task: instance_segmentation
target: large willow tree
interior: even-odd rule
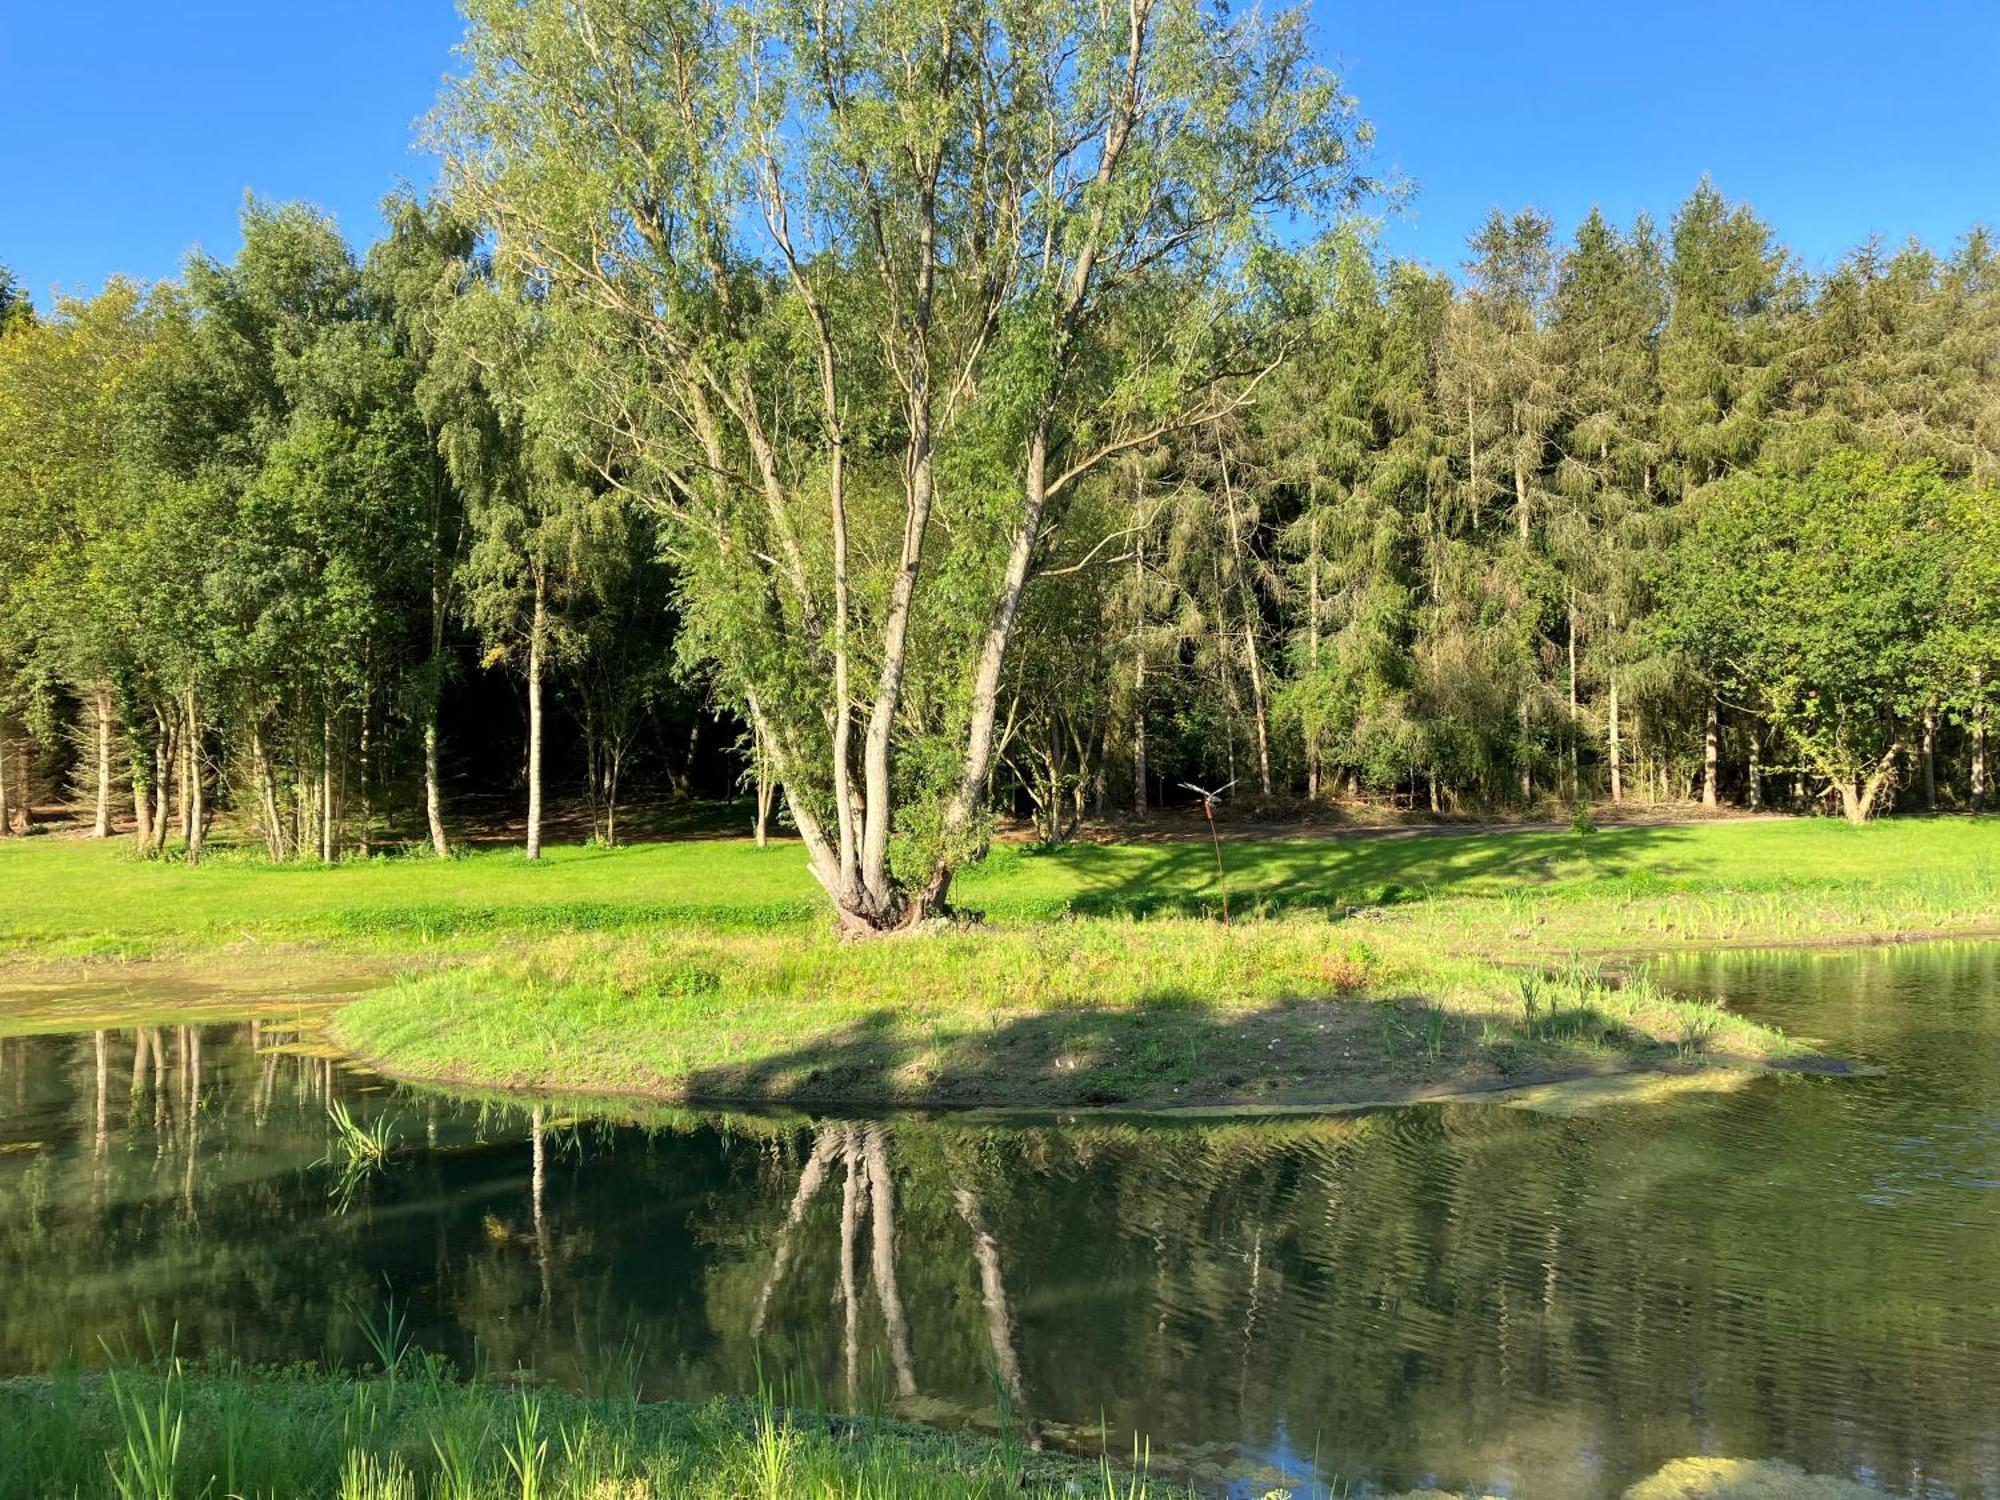
[[[707,0],[469,0],[468,66],[439,111],[456,192],[493,228],[499,265],[544,293],[573,336],[538,419],[574,431],[577,453],[606,453],[603,478],[664,513],[692,644],[745,709],[783,785],[816,873],[850,931],[891,929],[942,907],[953,871],[980,849],[1003,675],[1024,592],[1064,546],[1067,512],[1108,458],[1232,410],[1283,351],[1278,242],[1355,191],[1353,105],[1312,58],[1301,12],[1239,14],[1213,0],[784,0],[748,7]]]

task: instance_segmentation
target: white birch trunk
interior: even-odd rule
[[[533,611],[530,630],[527,676],[528,710],[528,804],[525,854],[529,860],[538,860],[541,853],[543,697],[542,686],[543,640],[546,623],[546,588],[544,571],[538,563],[535,568]]]
[[[1925,809],[1927,814],[1935,814],[1937,810],[1936,766],[1935,762],[1937,719],[1936,710],[1927,708],[1924,713],[1922,724],[1921,763]]]
[[[433,852],[439,858],[449,858],[450,847],[442,819],[438,764],[439,736],[436,702],[434,698],[427,708],[427,716],[424,728],[424,789],[427,824]]]
[[[95,816],[92,837],[99,839],[109,838],[112,831],[112,700],[110,688],[99,684],[94,693],[95,722],[96,782]]]
[[[1713,809],[1719,806],[1719,708],[1716,698],[1711,694],[1705,715],[1702,805],[1706,808]]]
[[[332,716],[331,707],[322,707],[322,739],[318,801],[320,857],[323,863],[330,864],[335,861],[333,738]]]
[[[1987,753],[1987,706],[1981,701],[1975,705],[1973,716],[1971,786],[1971,804],[1974,812],[1983,811],[1986,801],[1988,768]],[[1975,687],[1981,686],[1979,680],[1975,677]]]
[[[1144,558],[1144,538],[1142,534],[1136,545],[1134,559],[1134,607],[1137,624],[1134,673],[1133,740],[1134,813],[1143,819],[1149,812],[1149,773],[1146,731],[1146,705],[1147,655],[1145,647]]]
[[[206,821],[202,756],[202,732],[194,690],[190,689],[185,693],[186,743],[185,748],[187,800],[187,852],[189,864],[199,863],[205,843]]]
[[[1623,804],[1623,768],[1618,677],[1614,669],[1609,676],[1609,722],[1608,726],[1611,799],[1614,805]]]

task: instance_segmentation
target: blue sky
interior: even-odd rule
[[[1705,171],[1732,197],[1749,199],[1811,266],[1824,264],[1871,233],[1948,243],[1973,221],[2000,222],[2000,0],[1819,0],[1652,0],[1373,4],[1312,0],[1321,38],[1378,131],[1376,163],[1415,184],[1409,213],[1386,226],[1394,251],[1455,266],[1468,233],[1491,207],[1540,206],[1566,230],[1595,202],[1621,221],[1645,208],[1664,218]],[[399,178],[427,184],[435,166],[412,146],[414,123],[433,99],[461,28],[449,0],[350,0],[332,6],[219,0],[174,7],[153,0],[57,5],[5,0],[0,15],[0,256],[43,302],[51,287],[93,289],[114,271],[151,279],[173,273],[191,245],[229,256],[243,192],[322,203],[359,242],[377,231],[376,202]]]

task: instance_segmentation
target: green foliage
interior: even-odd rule
[[[1939,672],[1949,601],[1978,592],[1956,579],[1961,572],[1981,581],[1994,575],[1990,533],[1953,524],[1969,511],[1991,509],[1990,493],[1974,500],[1930,462],[1897,466],[1882,457],[1837,452],[1798,479],[1768,472],[1736,478],[1705,491],[1690,507],[1690,525],[1673,553],[1663,625],[1678,643],[1727,672],[1727,679],[1798,746],[1811,768],[1837,786],[1851,816],[1866,817],[1905,746],[1910,723],[1954,685],[1964,692],[1971,675]]]
[[[1265,267],[1281,258],[1272,216],[1311,217],[1351,187],[1352,106],[1307,48],[1302,14],[1236,17],[1196,0],[1152,7],[1141,27],[1119,14],[1032,3],[987,12],[878,0],[836,17],[702,7],[650,20],[616,6],[473,4],[465,76],[449,89],[439,120],[460,192],[494,225],[507,271],[547,291],[568,393],[549,397],[613,441],[608,469],[665,519],[689,656],[750,711],[827,891],[863,927],[904,921],[984,839],[977,808],[993,761],[1000,676],[1037,549],[1062,531],[1100,462],[1241,392],[1276,332]]]
[[[1385,258],[1355,207],[1376,194],[1358,159],[1370,136],[1299,10],[1241,11],[1207,0],[1151,0],[1136,13],[1032,1],[866,0],[831,17],[799,6],[472,0],[463,62],[432,121],[449,191],[386,201],[387,234],[360,261],[323,212],[251,200],[233,261],[194,255],[177,281],[32,308],[0,271],[0,832],[28,807],[81,792],[105,833],[129,805],[142,852],[200,858],[211,820],[279,860],[336,859],[416,836],[449,853],[445,787],[527,794],[536,846],[543,780],[582,780],[593,842],[612,845],[635,772],[687,794],[703,729],[710,785],[753,760],[849,930],[894,928],[940,910],[1010,812],[1055,846],[1104,813],[1226,783],[1261,815],[1372,801],[1435,816],[1729,795],[1765,808],[1982,808],[1992,801],[1988,730],[2000,662],[1997,428],[2000,255],[1983,229],[1945,247],[1867,245],[1809,275],[1753,210],[1703,180],[1664,227],[1588,214],[1566,242],[1542,213],[1494,211],[1453,276]],[[455,679],[482,667],[526,680],[528,754],[480,708],[449,725]],[[463,929],[480,920],[444,895],[348,920]],[[587,892],[564,920],[608,920]]]

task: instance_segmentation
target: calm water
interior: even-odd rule
[[[1780,1457],[1912,1495],[2000,1495],[2000,946],[1958,946],[1838,956],[1733,956],[1681,965],[1669,977],[1887,1069],[1876,1079],[1761,1079],[1740,1090],[1559,1118],[1491,1104],[1428,1106],[1322,1120],[1194,1126],[1092,1122],[1023,1126],[665,1115],[634,1123],[462,1103],[393,1088],[320,1059],[257,1050],[274,1036],[231,1025],[0,1042],[0,1374],[46,1368],[72,1348],[90,1359],[176,1326],[180,1347],[263,1359],[366,1357],[355,1316],[393,1292],[422,1344],[480,1366],[586,1387],[637,1382],[645,1396],[695,1396],[753,1388],[760,1370],[828,1403],[990,1425],[1001,1406],[1051,1439],[1127,1451],[1136,1429],[1172,1464],[1257,1494],[1282,1470],[1301,1497],[1328,1478],[1363,1494],[1431,1481],[1529,1497],[1608,1496],[1678,1455]],[[387,1167],[346,1187],[327,1165],[329,1096],[395,1123]]]

